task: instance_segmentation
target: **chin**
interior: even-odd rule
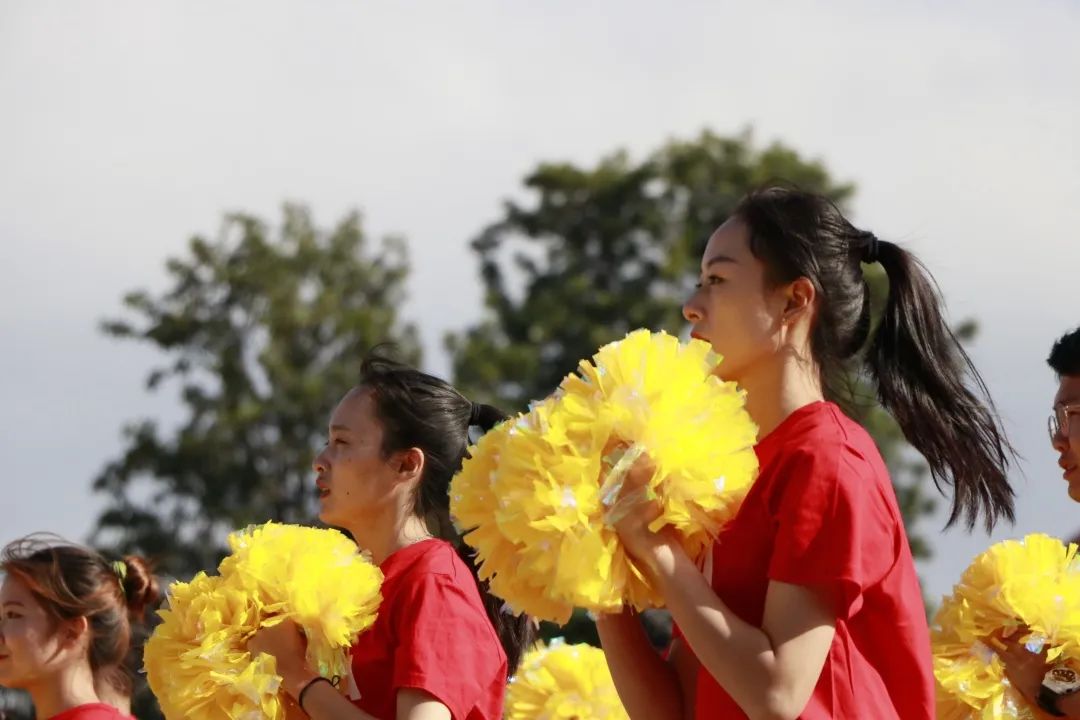
[[[321,501],[319,511],[317,515],[319,521],[326,525],[334,527],[340,526],[340,520],[339,513],[334,512],[332,505],[323,500]]]
[[[1068,493],[1070,498],[1075,502],[1080,503],[1080,482],[1070,482],[1068,488]]]
[[[16,690],[21,690],[25,688],[26,683],[22,682],[22,679],[16,676],[11,676],[4,672],[0,671],[0,687]],[[6,661],[10,663],[10,658]]]
[[[318,515],[319,521],[325,525],[331,527],[342,527],[341,518],[336,513],[324,511],[320,511]]]
[[[729,364],[726,360],[722,360],[715,370],[713,374],[724,381],[740,384],[741,373],[739,368],[733,364]]]
[[[378,520],[378,513],[371,510],[366,506],[360,506],[352,505],[344,507],[328,504],[321,507],[318,516],[319,520],[326,525],[339,528],[345,528],[360,522],[369,523]]]

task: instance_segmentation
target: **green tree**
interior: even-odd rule
[[[780,179],[826,195],[845,207],[854,194],[854,185],[835,181],[820,161],[807,159],[779,142],[759,149],[748,131],[730,138],[707,132],[690,141],[671,141],[639,162],[618,151],[588,169],[569,164],[542,164],[524,180],[529,203],[507,202],[502,217],[485,229],[471,244],[479,259],[486,313],[477,325],[447,339],[457,385],[470,395],[520,411],[533,399],[547,395],[577,362],[638,326],[678,333],[685,325],[680,308],[696,277],[700,254],[710,233],[729,217],[740,198],[751,188]],[[917,520],[934,507],[924,488],[922,465],[907,451],[900,429],[877,404],[863,377],[848,378],[854,400],[849,407],[871,431],[891,469],[915,554],[928,557],[930,545],[914,531]],[[593,625],[580,612],[563,632],[575,640],[596,641]],[[866,278],[879,305],[887,293],[887,281],[880,269],[870,268]],[[663,615],[651,617],[653,638],[662,639],[668,627]]]
[[[99,519],[93,541],[115,551],[143,553],[155,559],[161,572],[181,577],[215,566],[224,553],[224,537],[234,529],[271,519],[301,523],[314,519],[315,499],[310,463],[333,404],[356,380],[364,352],[382,341],[395,340],[403,359],[418,361],[419,351],[414,328],[397,319],[409,265],[403,241],[391,239],[375,244],[363,232],[359,214],[350,214],[329,231],[317,229],[305,207],[287,204],[277,231],[250,215],[228,215],[218,239],[192,238],[184,257],[167,260],[170,287],[158,296],[142,290],[128,294],[123,302],[136,319],[106,321],[102,329],[112,336],[151,343],[169,359],[149,375],[146,386],[153,391],[172,378],[177,383],[186,416],[178,429],[163,429],[150,419],[126,427],[127,448],[98,475],[93,488],[108,497],[108,506]]]

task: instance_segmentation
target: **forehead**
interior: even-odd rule
[[[749,229],[742,220],[736,217],[731,217],[715,230],[708,240],[702,259],[703,266],[713,258],[719,256],[726,256],[740,262],[751,258],[749,243]]]
[[[331,417],[331,425],[338,425],[353,429],[370,426],[375,423],[374,402],[371,389],[358,387],[352,389],[344,396],[335,409]]]
[[[0,582],[0,604],[10,602],[19,602],[28,606],[37,606],[36,600],[25,584],[18,579],[10,575],[4,575],[2,584]]]
[[[1054,399],[1055,404],[1067,404],[1080,403],[1080,376],[1062,376],[1060,379],[1057,392]]]

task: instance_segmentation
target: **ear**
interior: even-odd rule
[[[85,639],[89,637],[89,622],[86,617],[82,616],[72,619],[63,621],[58,629],[61,646],[67,648],[78,647]]]
[[[782,320],[786,324],[790,324],[801,316],[808,316],[814,307],[816,298],[816,289],[813,283],[806,277],[799,277],[788,285],[785,295],[786,299]]]
[[[426,459],[423,451],[419,448],[413,447],[399,452],[396,456],[396,470],[401,480],[408,481],[419,480],[423,474]]]

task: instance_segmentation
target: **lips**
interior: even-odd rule
[[[695,331],[690,334],[691,338],[703,341],[707,341],[707,340],[702,334]]]
[[[328,486],[320,480],[317,480],[316,483],[317,493],[320,499],[327,497],[330,493],[330,490]]]

